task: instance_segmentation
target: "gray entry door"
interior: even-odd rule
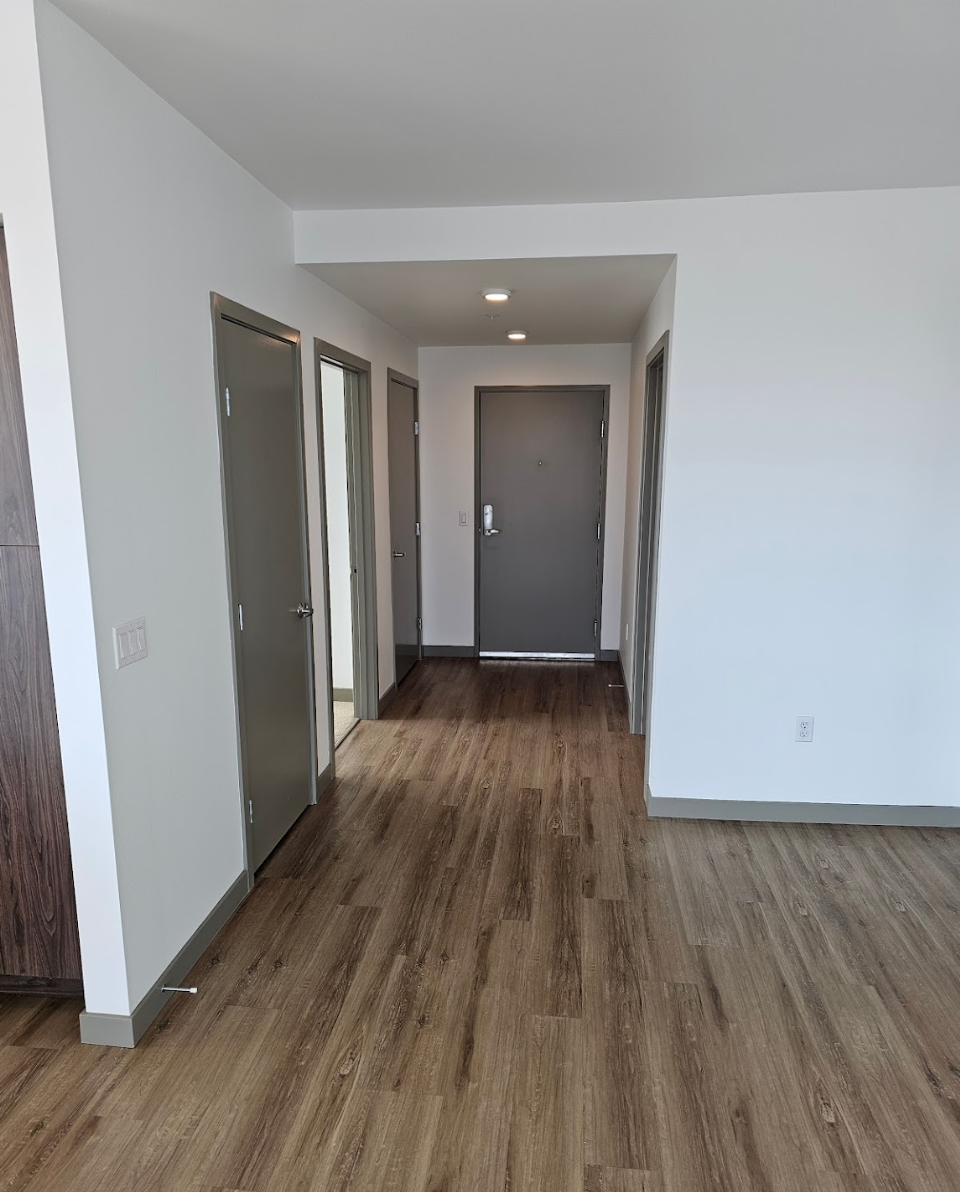
[[[221,420],[234,609],[244,795],[249,869],[258,868],[316,795],[316,752],[309,580],[304,492],[299,364],[299,345],[219,315],[218,320],[218,361],[222,403]]]
[[[569,655],[594,658],[598,650],[603,464],[604,390],[543,390],[481,391],[478,396],[478,632],[480,655]]]
[[[396,678],[398,684],[409,672],[421,655],[420,615],[418,471],[417,390],[391,375],[388,392],[389,480],[394,634]]]

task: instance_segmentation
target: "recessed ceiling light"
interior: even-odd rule
[[[496,303],[502,303],[508,301],[512,294],[511,290],[503,288],[491,288],[482,291],[482,296],[487,302]]]
[[[507,338],[512,341],[517,342],[523,342],[526,338],[526,332],[521,330],[515,330],[507,333]]]

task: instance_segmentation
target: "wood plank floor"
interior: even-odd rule
[[[78,1044],[75,1004],[0,998],[0,1189],[36,1192],[309,1192],[957,1192],[960,1179],[960,836],[942,831],[648,821],[643,810],[641,742],[628,734],[614,667],[434,660],[419,666],[382,722],[360,724],[339,753],[337,788],[306,814],[264,869],[254,892],[192,974],[201,994],[178,1000],[133,1053]]]

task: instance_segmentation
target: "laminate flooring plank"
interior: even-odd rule
[[[580,1021],[532,1015],[525,1017],[513,1085],[512,1121],[507,1158],[507,1187],[513,1192],[583,1192],[585,1173],[583,1127],[583,1045]]]
[[[663,1192],[663,1183],[661,1173],[619,1169],[594,1165],[587,1168],[585,1175],[585,1192]]]
[[[653,1171],[661,1169],[660,1143],[655,1110],[657,1091],[645,1046],[646,1012],[642,956],[629,908],[624,902],[592,899],[584,907],[583,1031],[584,1035],[586,1159],[589,1166]]]
[[[495,918],[529,920],[533,910],[542,844],[539,829],[540,822],[541,792],[535,788],[504,792],[497,842],[492,861],[488,892],[491,913]]]
[[[539,844],[541,861],[536,897],[531,915],[532,941],[526,972],[526,1006],[531,1013],[544,1016],[580,1018],[582,1009],[582,945],[583,927],[582,868],[579,839],[565,836],[548,836],[541,839]]]

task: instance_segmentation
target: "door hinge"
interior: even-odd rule
[[[598,621],[594,618],[593,625],[593,630],[594,636],[596,639],[598,632]]]
[[[413,430],[414,436],[419,436],[419,421],[415,420],[413,424]]]
[[[600,436],[602,440],[605,435],[605,419],[602,419],[601,421]]]
[[[422,633],[422,618],[418,617],[417,620],[417,625],[418,633]]]
[[[249,822],[252,824],[254,820],[254,808],[252,800],[248,800],[248,812]]]
[[[227,418],[231,416],[231,399],[229,387],[225,387],[225,400]]]
[[[243,630],[243,613],[242,602],[238,606],[238,614],[239,628],[242,633]]]
[[[418,520],[415,524],[415,528],[416,536],[420,538],[421,532],[420,523]]]
[[[597,523],[597,540],[600,541],[601,539],[601,523]]]

